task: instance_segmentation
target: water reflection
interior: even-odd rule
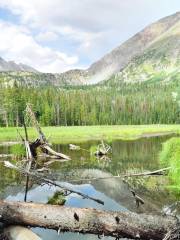
[[[49,166],[51,171],[48,177],[52,177],[59,181],[68,181],[71,187],[73,186],[76,190],[82,191],[84,193],[100,199],[104,201],[106,205],[102,206],[90,200],[81,198],[74,194],[69,195],[67,199],[66,205],[78,207],[90,207],[102,209],[141,212],[153,212],[160,213],[164,205],[167,205],[174,201],[174,196],[170,195],[165,189],[167,182],[167,178],[155,177],[149,177],[146,179],[140,179],[139,182],[131,180],[125,182],[121,179],[107,179],[96,181],[77,181],[75,184],[74,180],[108,176],[115,175],[129,171],[153,170],[159,168],[158,153],[160,151],[162,142],[166,141],[169,137],[165,136],[163,137],[146,138],[135,141],[114,141],[111,143],[112,147],[112,154],[106,159],[99,159],[89,153],[89,152],[81,150],[77,151],[70,151],[68,145],[54,145],[53,147],[55,150],[71,156],[72,160],[67,162],[56,162]],[[19,200],[23,201],[24,197],[25,182],[25,178],[13,170],[7,169],[0,163],[0,197],[15,200]],[[64,240],[71,239],[98,239],[98,236],[88,235],[79,235],[71,233],[60,234],[60,236],[58,236],[56,231],[40,229],[40,228],[32,229],[45,240],[52,239],[60,239]],[[43,202],[47,202],[49,196],[50,198],[56,189],[47,185],[41,187],[34,184],[28,194],[28,201]],[[132,186],[145,201],[145,205],[138,209],[137,208],[130,190]],[[79,145],[85,149],[89,149],[93,145],[100,143],[96,141],[85,142]],[[0,149],[0,153],[9,153],[9,147],[3,148],[1,145]],[[104,238],[108,239],[112,238]]]

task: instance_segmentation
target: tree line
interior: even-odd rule
[[[180,102],[179,97],[180,91],[178,81],[174,81],[166,84],[161,82],[153,83],[144,83],[128,84],[122,83],[117,86],[108,86],[104,85],[71,87],[69,86],[63,88],[43,87],[39,88],[18,86],[19,85],[15,82],[13,86],[0,88],[0,99],[1,103],[0,110],[0,126],[21,126],[23,122],[24,109],[25,109],[27,103],[31,103],[34,111],[38,120],[42,126],[57,126],[61,125],[65,126],[82,125],[104,125],[108,124],[112,125],[117,124],[169,124],[180,123]]]

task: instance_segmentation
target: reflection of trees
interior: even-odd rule
[[[3,199],[4,194],[7,195],[7,191],[6,193],[5,190],[8,186],[18,186],[21,182],[22,179],[20,174],[16,171],[12,169],[8,169],[4,167],[3,163],[1,163],[0,166],[0,197],[2,197]]]
[[[116,171],[117,173],[117,168],[120,172],[124,172],[130,169],[135,169],[139,170],[144,169],[153,170],[158,168],[159,163],[158,158],[158,154],[161,148],[161,143],[167,139],[169,137],[154,137],[152,138],[145,138],[133,141],[114,141],[112,145],[113,153],[112,157],[111,170],[112,173]]]
[[[97,177],[115,175],[135,170],[139,172],[145,169],[146,170],[157,169],[158,163],[157,158],[157,154],[161,146],[161,142],[167,139],[167,137],[162,137],[160,138],[141,139],[137,141],[116,141],[112,143],[113,152],[112,159],[97,158],[89,153],[85,151],[73,151],[69,152],[69,147],[66,145],[57,145],[53,146],[56,151],[64,153],[71,156],[72,160],[65,162],[55,162],[50,166],[52,174],[47,174],[47,178],[56,179],[60,181],[67,181],[77,179]],[[144,199],[148,203],[143,211],[148,211],[148,209],[157,210],[157,207],[161,208],[167,202],[171,200],[171,197],[165,195],[165,190],[163,189],[159,192],[158,180],[161,178],[157,177],[158,178],[146,178],[146,180],[142,179],[139,184],[137,178],[126,184],[119,179],[109,179],[98,181],[92,181],[92,185],[99,191],[102,192],[119,203],[131,210],[135,211],[136,209],[133,197],[128,188],[128,184],[140,194]],[[21,181],[21,176],[13,170],[4,168],[2,163],[0,169],[1,176],[0,187],[1,193],[9,185],[13,185],[17,186]],[[83,148],[88,149],[94,144],[98,144],[97,140],[85,143],[79,145]],[[81,184],[86,182],[79,181],[80,182],[75,182]],[[165,185],[166,183],[161,182],[159,183]]]

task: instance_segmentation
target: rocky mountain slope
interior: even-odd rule
[[[136,58],[136,66],[146,58],[149,57],[153,60],[153,58],[161,62],[164,53],[167,59],[171,55],[175,60],[179,53],[180,29],[180,12],[172,15],[164,18],[150,25],[120,46],[118,47],[98,61],[96,63],[92,64],[88,71],[90,77],[90,81],[94,82],[98,82],[108,78],[114,74],[118,73]],[[136,71],[136,68],[133,69]]]
[[[142,80],[147,80],[152,75],[152,71],[156,72],[161,73],[160,69],[165,67],[167,74],[170,70],[170,72],[176,71],[179,66],[180,32],[180,11],[170,16],[164,18],[150,25],[124,43],[113,50],[98,61],[94,63],[86,70],[73,70],[60,74],[60,78],[68,80],[70,82],[81,84],[82,83],[87,84],[91,84],[100,82],[108,79],[112,76],[118,74],[118,76],[116,79],[129,81],[136,80],[139,78]],[[131,72],[131,76],[127,73]]]
[[[32,72],[36,72],[38,71],[33,68],[27,65],[23,64],[22,63],[18,64],[13,61],[6,61],[2,58],[0,56],[0,72],[13,71],[23,71]]]
[[[180,60],[180,11],[170,16],[164,18],[152,24],[106,55],[101,59],[93,64],[86,70],[81,70],[77,69],[58,74],[43,73],[39,73],[34,69],[28,66],[21,64],[17,64],[13,62],[7,62],[0,57],[0,84],[11,85],[16,82],[20,85],[33,86],[52,85],[52,86],[75,85],[80,85],[98,83],[102,81],[103,84],[111,85],[118,84],[118,82],[129,82],[146,81],[148,80],[153,81],[161,79],[171,80],[171,78],[179,78]]]
[[[180,81],[180,19],[167,31],[163,34],[158,37],[148,48],[139,55],[135,57],[120,71],[113,76],[107,81],[102,84],[114,85],[118,85],[120,82],[135,83],[133,82],[151,81],[149,82],[161,80],[168,82],[174,79]],[[180,17],[180,13],[178,16]]]
[[[70,85],[82,85],[85,83],[83,82],[84,78],[83,75],[80,75],[79,70],[74,70],[72,71],[74,72],[70,71],[64,74],[57,74],[33,72],[19,71],[6,71],[0,72],[0,87],[8,87],[8,86],[12,87],[15,85],[29,87],[36,87],[51,86],[60,87]]]

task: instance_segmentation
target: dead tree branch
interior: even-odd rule
[[[72,208],[63,206],[51,205],[35,203],[13,202],[9,201],[0,201],[0,209],[1,221],[9,225],[19,224],[18,225],[37,227],[41,227],[58,230],[59,231],[67,231],[84,233],[88,233],[107,236],[112,236],[118,238],[122,237],[144,239],[162,240],[169,231],[176,226],[176,221],[173,217],[151,216],[153,215],[139,214],[140,215],[130,212],[118,212],[102,211],[94,209],[88,208]]]

